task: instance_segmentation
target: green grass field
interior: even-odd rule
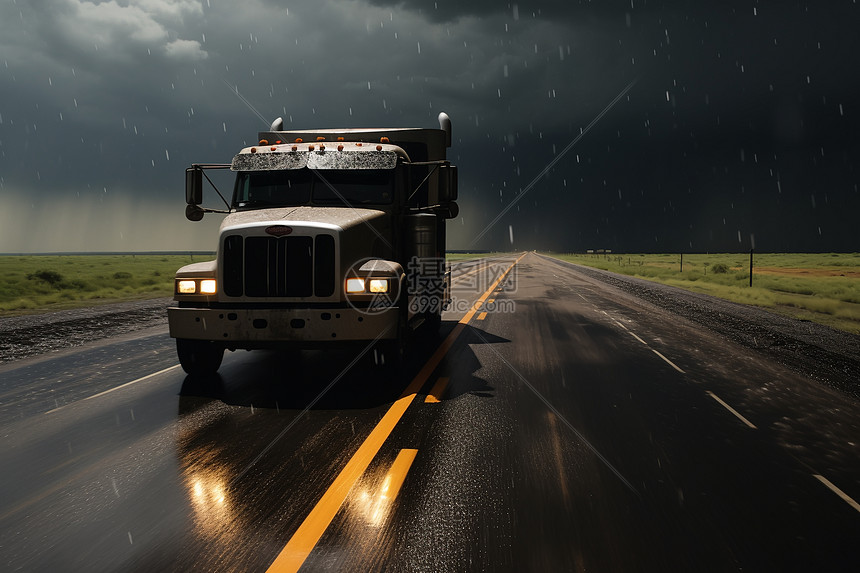
[[[741,303],[759,306],[804,320],[814,321],[860,335],[860,254],[754,254],[753,287],[749,287],[749,253],[733,254],[688,254],[683,256],[683,273],[680,255],[613,254],[550,254],[558,258],[584,265],[642,278]]]
[[[578,254],[550,254],[556,257],[576,263],[659,282],[746,304],[756,305],[805,320],[810,320],[860,335],[860,254],[756,254],[754,260],[753,287],[749,287],[749,254],[691,254],[683,256],[683,273],[679,255],[613,254],[604,255]],[[38,255],[23,256],[0,256],[0,316],[5,316],[81,307],[110,302],[172,296],[174,271],[191,262],[211,259],[211,255]],[[447,258],[451,260],[473,259],[488,255],[458,253]]]
[[[174,272],[180,267],[193,261],[191,255],[29,255],[25,256],[0,256],[0,316],[74,308],[115,301],[164,297],[172,296]],[[199,261],[213,258],[205,255],[196,255],[193,260]]]

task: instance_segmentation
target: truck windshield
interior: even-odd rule
[[[376,204],[387,204],[392,202],[393,188],[393,171],[389,170],[314,170],[313,199],[315,204],[335,205]]]
[[[263,171],[238,172],[234,197],[234,205],[239,208],[255,208],[263,206],[295,206],[308,204],[310,198],[311,184],[311,177],[309,169],[299,169],[295,170]]]
[[[294,206],[314,204],[331,205],[390,204],[393,198],[393,170],[313,170],[305,168],[292,170],[238,172],[234,196],[234,207],[251,209],[269,206]]]

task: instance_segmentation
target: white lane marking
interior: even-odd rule
[[[123,388],[162,374],[180,367],[180,364],[175,365],[154,373],[145,376],[110,389],[84,399],[84,400],[88,400],[96,398],[110,393]]]
[[[822,475],[818,474],[813,474],[813,476],[851,506],[851,507],[860,512],[860,505],[853,499]]]
[[[747,419],[725,402],[717,396],[711,391],[705,392],[712,397],[716,401],[720,404],[744,423],[748,426],[753,429],[757,429],[758,428]]]
[[[656,350],[652,348],[651,347],[652,352],[653,352],[680,373],[684,374],[685,372],[679,367],[666,357]]]
[[[610,317],[610,319],[641,343],[650,349],[654,353],[677,371],[680,373],[685,374],[685,371],[684,371],[669,359],[656,350],[650,347],[648,343],[638,336],[624,325],[615,319]],[[604,310],[603,313],[609,316]]]
[[[82,399],[81,401],[93,399],[137,383],[159,375],[170,371],[180,367],[180,364],[175,365],[126,383],[94,395]],[[45,412],[46,415],[57,411],[77,402],[76,401]]]

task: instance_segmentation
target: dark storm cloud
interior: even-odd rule
[[[140,248],[165,248],[194,240],[193,248],[211,248],[212,239],[182,220],[182,170],[190,162],[226,161],[279,114],[292,127],[435,125],[438,112],[445,109],[454,119],[455,143],[450,155],[460,165],[462,217],[449,228],[454,246],[466,247],[511,201],[518,201],[475,247],[508,248],[512,227],[518,248],[649,250],[722,250],[750,248],[752,234],[762,249],[856,249],[857,235],[845,215],[858,207],[857,174],[858,41],[852,28],[859,7],[849,2],[784,6],[771,3],[672,4],[653,2],[386,2],[244,2],[172,0],[121,1],[45,0],[0,4],[0,192],[7,204],[26,205],[29,216],[0,215],[0,251],[23,250],[29,243],[19,240],[34,218],[73,212],[103,212],[95,221],[122,219],[117,210],[171,209],[170,225]],[[561,160],[557,156],[627,84],[636,84]],[[105,235],[93,230],[86,248],[114,249],[121,245],[93,246]],[[43,244],[68,244],[78,227],[69,223],[67,236]],[[557,162],[545,176],[533,181],[552,160]]]

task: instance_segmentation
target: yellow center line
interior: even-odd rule
[[[325,531],[339,510],[351,489],[367,468],[429,377],[443,359],[466,325],[475,314],[477,309],[523,257],[525,253],[515,260],[486,292],[476,301],[471,309],[458,323],[402,394],[392,405],[374,429],[362,444],[301,524],[267,571],[272,572],[293,572],[298,571]]]
[[[439,403],[446,389],[450,379],[447,377],[440,377],[436,383],[425,398],[425,403]]]
[[[383,485],[382,494],[387,500],[393,501],[397,496],[416,456],[419,451],[416,449],[402,449],[399,453],[386,475]]]

